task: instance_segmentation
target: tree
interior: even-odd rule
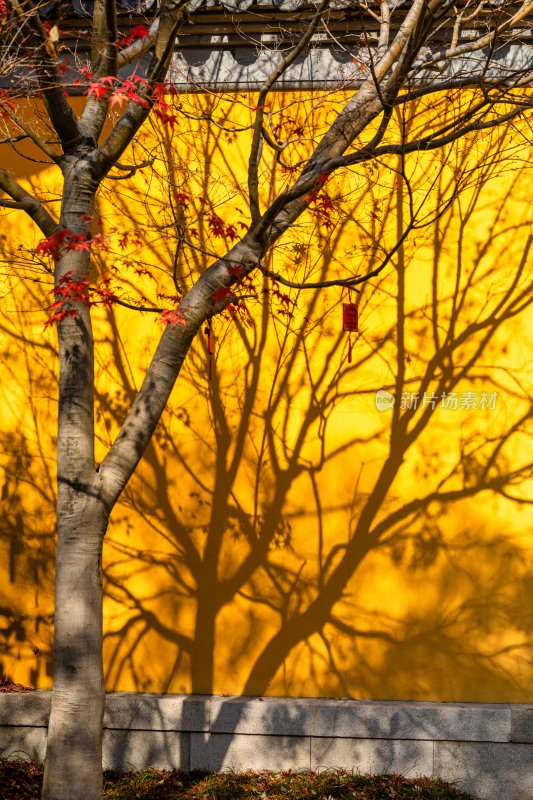
[[[219,239],[216,256],[202,273],[183,285],[176,281],[175,305],[158,312],[166,324],[142,383],[104,460],[97,466],[94,448],[94,345],[92,308],[130,302],[110,289],[108,279],[95,280],[90,265],[108,245],[94,229],[98,195],[116,170],[133,173],[151,162],[126,164],[121,161],[128,147],[140,137],[142,125],[154,117],[173,131],[179,115],[179,102],[166,82],[186,3],[164,3],[149,29],[134,29],[129,36],[120,38],[114,3],[95,1],[91,30],[91,66],[87,67],[76,51],[64,52],[58,46],[59,26],[43,23],[39,6],[7,0],[1,11],[4,70],[8,70],[12,81],[1,97],[7,145],[29,140],[49,163],[56,164],[63,178],[59,213],[49,210],[44,192],[28,192],[10,171],[0,170],[1,206],[27,213],[44,237],[34,252],[43,270],[53,262],[54,298],[50,320],[57,326],[59,364],[57,466],[57,545],[55,586],[54,681],[43,795],[48,800],[101,797],[101,739],[105,696],[102,665],[102,545],[110,515],[152,439],[193,340],[213,318],[240,304],[253,289],[248,282],[257,273],[289,288],[321,292],[334,285],[354,289],[381,275],[420,220],[406,181],[410,221],[398,227],[396,239],[373,269],[307,282],[305,275],[289,278],[268,268],[268,254],[309,208],[327,226],[331,200],[326,189],[334,174],[357,166],[394,161],[400,180],[408,174],[404,163],[411,153],[438,151],[470,134],[479,134],[516,119],[530,107],[527,70],[503,67],[495,61],[499,45],[522,35],[533,5],[505,3],[486,13],[482,3],[467,4],[464,10],[451,12],[448,2],[416,0],[404,10],[385,1],[376,6],[361,5],[361,48],[353,55],[362,79],[324,131],[301,150],[299,160],[288,163],[284,128],[271,129],[267,101],[283,74],[312,43],[314,33],[327,24],[330,4],[325,0],[312,12],[297,44],[283,54],[254,102],[247,179],[250,224],[245,232],[210,208],[204,215],[214,237]],[[374,539],[355,535],[325,586],[327,615],[343,586],[346,575],[374,543]],[[366,529],[383,502],[404,450],[393,449],[378,486],[358,512],[357,530]],[[489,334],[503,315],[513,316],[529,299],[530,287],[522,288],[523,264],[506,295],[481,326]],[[423,97],[433,98],[437,112],[430,131],[400,123],[398,139],[393,139],[395,115]],[[262,208],[259,189],[267,147],[272,153],[272,168],[283,168],[291,180]],[[288,622],[281,634],[283,648],[288,651],[316,624],[311,607]],[[183,221],[183,210],[196,194],[173,185],[174,199],[182,207],[173,224],[181,242],[191,247],[190,228]],[[69,88],[82,87],[88,99],[79,114],[65,93],[62,75],[67,68],[78,70]],[[449,118],[440,91],[472,86],[469,96]],[[408,447],[415,432],[408,427],[413,415],[394,410],[395,435]],[[272,644],[257,661],[257,674],[268,674],[277,658]],[[446,338],[431,363],[446,373],[451,344]],[[458,41],[473,17],[484,21],[463,44]],[[31,90],[37,98],[28,118],[20,98]],[[214,611],[206,606],[201,629],[207,638]],[[464,68],[468,56],[474,57],[477,69]],[[395,388],[402,388],[404,376],[398,371]],[[406,285],[399,283],[400,300]]]

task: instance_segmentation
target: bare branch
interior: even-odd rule
[[[21,135],[13,136],[9,136],[2,139],[0,139],[0,144],[15,144],[28,138],[26,134],[19,134]]]
[[[92,38],[92,49],[93,81],[105,76],[115,76],[117,72],[117,44],[118,36],[116,10],[116,0],[95,0],[93,15]]]
[[[30,125],[27,124],[8,107],[3,109],[4,115],[8,118],[19,128],[23,131],[24,136],[5,141],[15,142],[25,138],[29,138],[52,162],[59,163],[60,161],[60,156],[45,142],[37,135]]]
[[[523,102],[517,105],[508,112],[489,120],[477,120],[461,127],[449,126],[451,128],[448,134],[439,136],[438,134],[432,135],[404,144],[378,146],[370,153],[362,149],[356,153],[333,160],[326,165],[328,169],[336,169],[340,166],[348,166],[366,161],[370,157],[378,157],[386,155],[429,151],[442,148],[467,134],[491,129],[513,120],[525,110],[531,107],[530,103]]]
[[[36,224],[45,236],[47,237],[54,233],[59,227],[58,223],[54,220],[39,201],[19,185],[7,171],[0,169],[0,188],[13,199],[12,201],[0,200],[0,204],[7,208],[17,208],[25,211]]]
[[[177,30],[181,17],[181,13],[188,0],[164,0],[161,7],[159,22],[155,39],[155,58],[161,62],[167,60],[169,44],[173,48],[174,43]]]
[[[6,0],[6,4],[17,20],[22,33],[26,33],[28,38],[27,44],[31,49],[37,64],[37,76],[46,108],[51,122],[61,142],[66,153],[78,144],[80,133],[76,117],[64,94],[61,84],[61,76],[58,57],[54,44],[46,32],[39,17],[37,8],[28,9],[20,4],[19,0]]]
[[[265,103],[269,93],[277,81],[308,45],[318,26],[324,13],[329,6],[330,0],[322,0],[313,18],[301,40],[279,64],[264,83],[259,93],[257,104],[255,121],[253,127],[253,136],[248,165],[248,180],[249,198],[252,224],[256,224],[260,218],[258,172],[260,157]]]
[[[454,41],[449,49],[445,52],[444,57],[448,59],[472,53],[488,47],[503,33],[516,27],[518,23],[522,21],[533,12],[533,4],[532,0],[525,0],[518,11],[510,18],[499,25],[495,25],[492,31],[491,31],[472,42],[468,42],[462,45],[454,46]]]
[[[137,171],[153,165],[155,158],[155,156],[136,165],[126,165],[118,162],[113,165],[114,168],[127,173],[124,175],[112,175],[108,174],[108,179],[113,180],[126,180],[133,176]]]

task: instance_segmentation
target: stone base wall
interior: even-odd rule
[[[364,773],[398,772],[413,777],[420,775],[439,777],[454,783],[482,800],[533,800],[533,707],[518,705],[367,701],[290,698],[261,698],[114,693],[107,696],[104,726],[104,766],[120,770],[153,767],[184,770],[296,770],[343,768]],[[44,758],[50,692],[0,695],[0,755],[36,759]]]

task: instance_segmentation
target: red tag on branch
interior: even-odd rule
[[[343,331],[358,331],[358,305],[353,303],[343,303]]]

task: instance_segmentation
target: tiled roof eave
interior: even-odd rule
[[[259,90],[282,57],[277,50],[264,50],[253,59],[239,59],[232,50],[211,50],[208,57],[195,62],[193,52],[176,51],[167,78],[179,91],[190,92],[207,90],[224,91]],[[481,80],[485,83],[513,84],[515,76],[533,72],[533,46],[525,44],[512,44],[493,54],[491,65],[487,70],[487,52],[480,51],[449,62],[443,61],[440,71],[427,70],[418,74],[416,85],[431,84],[436,86],[454,83],[473,85]],[[309,51],[306,56],[290,66],[276,85],[277,90],[353,89],[361,84],[362,76],[358,63],[351,59],[339,58],[340,54],[330,47],[318,47]]]

